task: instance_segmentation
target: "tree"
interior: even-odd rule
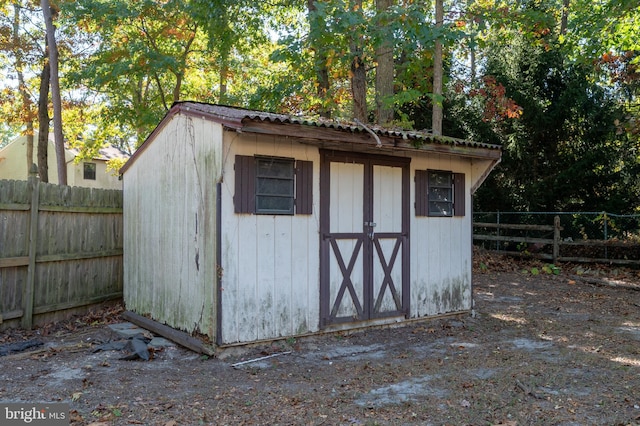
[[[201,71],[210,67],[210,61],[206,61],[206,41],[197,23],[192,19],[182,2],[174,1],[160,3],[152,0],[103,2],[98,0],[65,3],[66,19],[80,27],[88,39],[87,44],[98,45],[83,57],[76,58],[73,68],[69,70],[68,77],[73,84],[84,86],[95,94],[102,105],[95,113],[101,117],[104,128],[113,130],[106,135],[119,142],[125,150],[129,150],[128,145],[133,138],[138,146],[170,107],[172,103],[192,93],[206,93],[208,83]],[[203,52],[196,57],[204,62],[196,63],[193,59],[197,52]]]
[[[49,53],[50,80],[51,94],[54,112],[53,118],[54,126],[55,149],[57,162],[58,174],[58,183],[61,185],[67,185],[67,172],[65,156],[65,144],[62,126],[62,105],[59,80],[58,67],[58,51],[55,34],[55,28],[53,24],[53,17],[51,8],[48,0],[41,0],[41,4],[46,28],[46,35]]]
[[[331,118],[331,112],[328,106],[327,97],[330,90],[330,85],[328,65],[328,53],[323,41],[326,29],[325,13],[318,10],[319,2],[316,0],[307,0],[310,45],[313,53],[313,59],[314,69],[316,76],[317,94],[320,104],[318,112],[321,117],[327,118]]]
[[[626,107],[616,99],[618,91],[610,90],[601,78],[595,78],[593,63],[576,58],[565,44],[575,27],[573,8],[565,14],[566,1],[543,5],[536,2],[524,2],[522,7],[488,11],[482,17],[490,22],[481,36],[487,41],[482,45],[481,69],[483,76],[476,86],[466,87],[463,82],[456,83],[448,96],[455,102],[451,110],[461,135],[482,141],[503,144],[503,161],[476,194],[476,209],[480,211],[545,211],[604,210],[630,213],[637,205],[639,190],[636,177],[639,165],[634,141],[615,124]]]
[[[376,100],[376,122],[381,125],[388,125],[393,119],[393,103],[391,102],[394,92],[394,41],[392,32],[390,30],[389,20],[392,19],[389,12],[393,4],[393,0],[376,0],[376,4],[378,36],[375,45],[375,54],[377,66],[376,71],[376,82],[375,86]]]
[[[433,93],[432,132],[436,135],[442,135],[442,128],[443,112],[442,107],[443,79],[443,52],[442,41],[435,39],[433,71]],[[436,31],[442,28],[444,16],[443,5],[443,0],[435,0],[435,21]]]
[[[50,118],[48,111],[48,103],[50,80],[50,68],[49,63],[46,59],[40,75],[40,80],[38,104],[38,119],[39,123],[38,142],[38,171],[41,182],[49,182],[48,173],[48,153],[49,131]]]
[[[351,55],[350,80],[351,90],[353,101],[353,118],[362,122],[368,122],[367,93],[367,72],[366,68],[364,47],[365,39],[364,34],[365,30],[364,25],[364,18],[362,14],[363,5],[362,0],[352,0],[350,3],[350,10],[357,19],[357,24],[354,28],[353,32],[349,35],[349,50]]]
[[[21,48],[22,43],[20,39],[21,15],[21,5],[14,2],[13,35],[13,40],[15,51],[15,68],[18,79],[18,88],[22,101],[22,106],[24,113],[24,119],[26,127],[27,147],[26,166],[28,171],[33,163],[34,133],[34,120],[32,103],[25,80],[23,69],[24,65],[23,54]]]

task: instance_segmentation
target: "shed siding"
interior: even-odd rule
[[[317,148],[300,144],[287,139],[270,136],[225,132],[224,175],[222,187],[222,265],[223,269],[221,299],[222,331],[221,342],[226,344],[287,336],[317,331],[319,324],[319,173],[313,176],[313,201],[311,214],[274,215],[234,214],[235,171],[234,166],[235,155],[257,155],[282,157],[315,162],[314,170],[318,171],[319,155]]]
[[[125,267],[125,285],[124,294],[126,308],[143,315],[150,314],[153,319],[188,332],[196,331],[214,337],[215,321],[214,301],[216,278],[215,252],[216,230],[216,183],[220,180],[222,159],[222,126],[208,121],[176,114],[165,126],[134,164],[127,170],[124,182],[124,221],[126,240],[124,245]]]
[[[471,193],[467,190],[465,194],[465,215],[461,217],[417,217],[412,213],[411,226],[411,317],[419,317],[471,309],[471,267],[472,263],[471,236]],[[470,161],[443,155],[440,156],[420,156],[412,158],[411,173],[414,177],[416,170],[434,169],[439,170],[449,170],[456,173],[465,173],[465,187],[470,189],[473,176]],[[411,188],[412,206],[415,201],[415,181],[411,179]]]

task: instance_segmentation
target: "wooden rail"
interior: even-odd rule
[[[569,239],[565,241],[560,234],[563,229],[560,225],[560,216],[554,216],[554,225],[505,224],[501,223],[474,222],[474,232],[473,237],[474,241],[487,241],[499,243],[506,243],[512,245],[526,245],[523,250],[494,250],[508,255],[522,257],[531,257],[549,260],[554,263],[561,262],[602,263],[625,265],[640,265],[640,256],[636,259],[630,258],[575,256],[562,255],[563,248],[576,247],[587,247],[596,248],[607,254],[611,249],[620,248],[627,250],[634,248],[640,250],[640,244],[607,240],[584,240],[574,241]],[[553,238],[546,238],[539,236],[522,235],[522,231],[528,231],[541,234],[548,233],[553,233]],[[531,245],[538,246],[536,251],[531,250]],[[512,235],[519,232],[521,235]]]
[[[3,327],[20,325],[25,328],[31,328],[34,323],[64,317],[65,313],[122,297],[123,279],[122,258],[123,254],[122,191],[62,186],[43,183],[38,180],[36,173],[32,172],[28,181],[0,181],[0,323]]]

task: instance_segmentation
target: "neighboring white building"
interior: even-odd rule
[[[387,130],[190,102],[176,103],[154,131],[122,169],[124,186],[124,302],[129,310],[190,333],[203,333],[219,346],[304,335],[324,331],[393,323],[450,313],[470,313],[472,306],[472,194],[502,157],[499,146],[434,136],[428,133]]]
[[[118,175],[114,175],[113,171],[107,169],[107,161],[113,158],[128,158],[128,155],[113,147],[109,146],[99,150],[99,155],[91,160],[84,160],[76,163],[75,158],[79,151],[72,149],[65,149],[65,160],[67,167],[67,185],[72,186],[91,187],[105,189],[122,189],[122,183]],[[24,180],[28,179],[27,148],[27,136],[19,136],[0,150],[0,179]],[[50,183],[58,184],[57,162],[54,142],[50,136],[48,146],[48,177]],[[34,146],[33,161],[37,164],[37,133],[34,137]]]

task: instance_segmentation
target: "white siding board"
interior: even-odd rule
[[[471,306],[471,199],[469,192],[473,172],[469,161],[442,155],[437,156],[420,156],[413,159],[411,165],[411,205],[412,209],[411,234],[411,312],[413,317],[420,317],[455,311],[469,310]],[[426,170],[424,169],[447,170],[459,173],[465,173],[466,193],[465,203],[466,211],[464,217],[416,217],[414,208],[415,196],[415,170]]]
[[[376,224],[375,232],[402,232],[402,168],[397,167],[379,166],[374,166],[374,184],[373,217]]]
[[[402,167],[374,166],[374,179],[373,220],[376,225],[374,229],[376,233],[392,232],[397,233],[402,232]],[[384,280],[385,274],[380,257],[374,247],[373,260],[373,291],[374,303],[377,298]],[[402,248],[400,248],[391,271],[391,279],[400,298],[402,297]],[[393,251],[396,244],[396,239],[381,239],[380,242],[385,264],[389,265],[392,259]],[[383,302],[380,307],[380,312],[397,310],[390,288],[385,287]]]
[[[255,311],[258,315],[258,321],[254,322],[253,326],[257,334],[256,339],[263,339],[276,336],[275,331],[275,316],[277,291],[275,283],[275,261],[280,254],[275,251],[276,241],[277,237],[275,234],[275,219],[271,216],[267,216],[257,215],[257,232],[256,236],[257,252],[257,266],[256,270],[257,274],[257,285],[255,289],[257,304]],[[286,282],[280,284],[288,287]]]
[[[202,332],[211,336],[215,327],[214,304],[215,276],[215,216],[216,183],[220,174],[221,127],[212,122],[176,115],[165,127],[125,173],[124,180],[125,215],[125,300],[127,308],[142,314],[150,314],[152,318],[182,330]]]
[[[272,258],[274,306],[272,310],[273,314],[273,319],[268,330],[269,332],[268,336],[278,332],[280,336],[292,335],[292,319],[293,291],[296,285],[293,279],[294,260],[293,258],[294,248],[299,238],[293,227],[293,216],[289,216],[284,220],[274,220],[274,245],[272,253]],[[298,255],[301,259],[305,252],[299,251]],[[287,283],[290,285],[284,286],[279,283]],[[303,303],[304,298],[301,298],[299,303]],[[280,267],[280,265],[287,265],[290,267]]]
[[[364,192],[364,165],[356,163],[347,163],[331,162],[330,167],[330,233],[361,233],[363,229]],[[329,299],[333,305],[336,300],[345,278],[337,260],[337,255],[333,248],[330,248],[330,258]],[[361,244],[353,268],[349,276],[358,301],[363,301],[363,283],[364,279],[363,248]],[[354,316],[358,314],[354,299],[349,290],[345,289],[336,314],[339,317]],[[345,266],[348,267],[357,244],[355,239],[337,239],[336,244]],[[334,306],[330,306],[331,311]]]
[[[263,136],[225,132],[224,159],[224,175],[222,192],[223,266],[223,289],[221,302],[222,318],[222,342],[226,344],[282,337],[294,334],[303,334],[318,330],[318,320],[309,320],[313,314],[318,319],[319,312],[319,154],[316,148],[271,136]],[[258,155],[282,157],[314,162],[313,202],[313,215],[259,215],[234,213],[233,199],[235,188],[234,164],[236,155]]]

